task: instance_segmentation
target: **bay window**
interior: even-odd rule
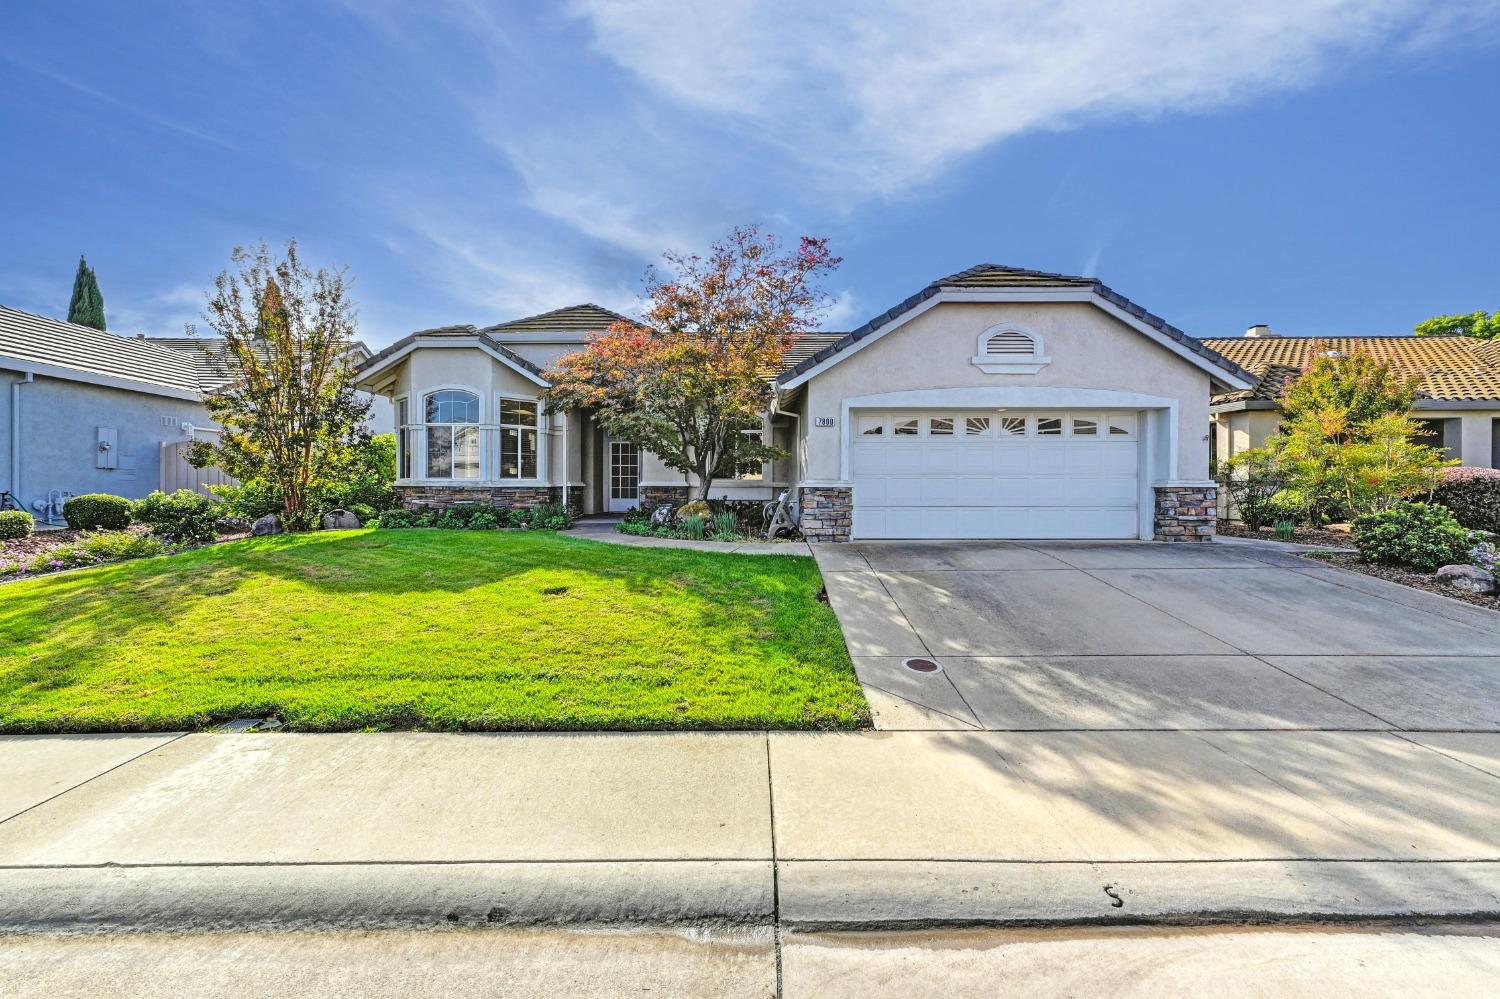
[[[463,390],[444,390],[429,394],[425,401],[426,443],[426,477],[430,479],[480,479],[480,402],[477,395]]]
[[[538,403],[534,401],[502,398],[500,402],[500,460],[499,479],[533,479],[537,477],[538,421]]]

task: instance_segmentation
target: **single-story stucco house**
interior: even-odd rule
[[[1252,388],[1222,392],[1211,399],[1213,457],[1224,458],[1262,446],[1279,425],[1277,401],[1288,384],[1319,356],[1365,354],[1390,364],[1394,369],[1420,377],[1413,415],[1425,429],[1427,443],[1444,449],[1448,457],[1473,467],[1500,467],[1500,342],[1469,337],[1359,336],[1331,337],[1299,337],[1276,335],[1267,325],[1251,326],[1243,337],[1203,340],[1204,344],[1252,373],[1257,380]]]
[[[198,435],[218,433],[202,399],[231,378],[224,362],[223,340],[211,338],[149,338],[124,336],[0,306],[0,449],[0,490],[11,494],[17,504],[44,520],[67,495],[101,492],[138,499],[157,489],[191,488],[202,492],[226,479],[217,469],[194,469],[182,458],[186,443]],[[394,422],[387,402],[376,398],[370,421],[372,432],[389,432]],[[369,357],[368,349],[356,344],[355,361]]]
[[[763,500],[787,489],[798,503],[805,536],[820,541],[884,538],[1080,538],[1205,539],[1214,535],[1216,492],[1209,475],[1209,399],[1256,388],[1257,378],[1238,364],[1092,279],[983,264],[934,282],[852,332],[808,335],[775,380],[775,400],[759,432],[791,454],[750,476],[713,485],[711,496]],[[393,400],[401,432],[399,490],[406,505],[438,507],[459,501],[521,506],[563,498],[586,514],[683,501],[690,485],[655,458],[605,434],[588,413],[549,412],[541,403],[547,366],[620,317],[593,304],[485,327],[453,326],[416,332],[370,358],[357,372],[359,387]]]

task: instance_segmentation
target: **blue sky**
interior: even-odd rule
[[[1500,0],[1263,0],[1255,4],[1065,0],[686,4],[647,0],[530,4],[453,0],[189,4],[138,2],[12,5],[0,43],[0,303],[63,316],[78,254],[98,270],[112,330],[172,336],[199,313],[205,292],[237,243],[298,237],[310,262],[345,264],[356,277],[364,339],[379,347],[414,329],[464,321],[481,324],[588,300],[628,312],[645,266],[664,248],[696,249],[739,222],[829,236],[845,263],[828,285],[838,300],[824,325],[849,329],[942,275],[984,261],[1097,276],[1197,336],[1235,335],[1256,321],[1296,334],[1402,333],[1430,314],[1500,306]]]

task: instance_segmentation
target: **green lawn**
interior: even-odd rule
[[[275,714],[295,729],[422,728],[480,730],[720,728],[853,728],[870,719],[832,611],[817,599],[822,583],[812,559],[624,547],[547,533],[369,530],[245,540],[190,552],[0,585],[0,732],[196,729],[232,718]]]

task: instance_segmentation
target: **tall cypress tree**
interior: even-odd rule
[[[88,266],[81,255],[69,307],[68,322],[93,328],[104,331],[106,327],[103,299],[94,270]]]

